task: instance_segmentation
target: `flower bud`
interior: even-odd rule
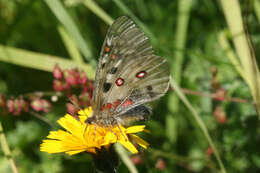
[[[80,83],[78,84],[85,85],[88,79],[85,72],[83,71],[79,71],[78,74],[79,72],[78,83]]]
[[[58,80],[54,80],[53,83],[53,87],[55,91],[63,91],[64,89],[64,83],[62,81]]]
[[[155,167],[160,170],[163,171],[166,167],[166,162],[162,159],[161,158],[157,160]]]
[[[63,73],[60,67],[56,64],[54,67],[53,71],[53,75],[55,79],[62,79],[63,75]]]
[[[14,112],[14,100],[12,99],[8,100],[7,99],[7,104],[6,107],[7,105],[7,110],[9,113]]]
[[[216,118],[218,122],[222,124],[226,123],[227,120],[226,113],[222,108],[223,107],[218,106],[215,108],[215,112],[214,110],[213,114]]]
[[[42,108],[43,112],[49,112],[51,108],[51,103],[50,102],[46,100],[42,100],[42,102],[43,110]]]
[[[78,112],[78,108],[72,104],[71,103],[67,103],[66,105],[67,111],[69,114],[73,116],[74,115]]]
[[[210,147],[208,147],[206,151],[206,156],[209,157],[213,154],[213,149]]]
[[[15,99],[14,102],[14,109],[13,113],[14,115],[18,115],[22,112],[23,106],[23,101],[20,99]]]
[[[132,157],[130,158],[133,164],[136,165],[142,164],[143,162],[141,155],[132,155],[134,156],[130,156]]]
[[[38,112],[43,110],[43,103],[41,99],[39,98],[36,99],[31,102],[31,106],[33,109],[34,110]]]
[[[77,85],[78,79],[78,73],[74,70],[66,70],[64,76],[67,84],[71,85],[69,86],[73,86]]]

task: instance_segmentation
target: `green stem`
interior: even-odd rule
[[[4,153],[6,158],[7,158],[11,166],[13,173],[18,173],[18,170],[13,159],[11,155],[11,152],[6,139],[3,129],[2,123],[0,120],[0,142]]]
[[[90,9],[92,12],[98,16],[109,25],[110,25],[114,22],[113,21],[112,17],[107,14],[102,8],[100,8],[96,2],[92,0],[84,0],[83,3],[86,7]]]
[[[129,172],[134,173],[138,173],[138,171],[134,165],[131,161],[128,155],[127,154],[126,150],[123,148],[121,144],[117,143],[115,144],[113,145],[115,145],[115,149],[116,151],[119,155],[122,160],[127,167],[129,171]]]
[[[183,51],[185,48],[187,33],[188,26],[190,14],[190,10],[192,5],[192,0],[179,0],[178,3],[178,11],[177,22],[174,46],[174,53],[173,57],[175,58],[171,63],[171,73],[173,77],[177,82],[179,85],[181,82],[181,77],[183,65],[184,57],[184,53]],[[177,128],[176,117],[174,117],[179,111],[179,100],[177,96],[173,93],[169,95],[168,108],[169,108],[171,113],[166,116],[166,132],[169,139],[171,143],[174,143],[176,139],[177,133]]]
[[[192,113],[193,117],[194,118],[196,122],[199,126],[207,140],[210,146],[213,150],[222,173],[226,173],[226,171],[222,161],[220,157],[219,153],[212,140],[206,127],[206,126],[198,114],[196,110],[195,110],[187,99],[186,97],[181,90],[174,79],[171,80],[171,85],[174,89],[179,98],[180,98],[185,105],[190,111]]]

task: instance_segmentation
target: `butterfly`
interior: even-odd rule
[[[148,37],[147,38],[142,30],[129,18],[125,16],[122,16],[115,20],[108,31],[101,50],[100,56],[95,78],[94,89],[92,100],[92,105],[93,113],[86,121],[86,123],[108,126],[119,125],[125,125],[134,121],[138,121],[147,120],[149,114],[151,114],[151,109],[143,104],[157,99],[165,94],[168,90],[170,77],[169,66],[166,59],[155,55]]]

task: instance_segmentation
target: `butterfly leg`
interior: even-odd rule
[[[121,133],[125,140],[126,142],[127,140],[127,138],[122,131],[122,128],[121,130],[120,125],[118,121],[116,121],[117,123],[117,125]]]

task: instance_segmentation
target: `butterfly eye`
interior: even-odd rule
[[[116,85],[119,86],[123,85],[124,83],[124,79],[120,78],[119,77],[116,81]]]
[[[136,76],[137,78],[141,78],[145,77],[146,73],[145,71],[141,71],[137,73]]]

